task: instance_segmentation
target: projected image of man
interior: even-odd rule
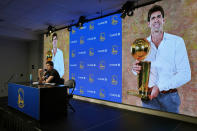
[[[57,47],[58,40],[57,33],[54,33],[52,36],[52,42],[53,46],[52,53],[52,60],[54,64],[54,70],[55,68],[58,72],[61,78],[63,77],[64,73],[64,65],[63,52],[58,48]]]
[[[152,90],[151,94],[149,97],[150,101],[142,101],[143,107],[150,108],[170,112],[179,113],[180,99],[177,88],[185,84],[191,80],[191,72],[187,52],[184,41],[181,37],[171,34],[167,33],[163,31],[163,26],[165,22],[164,15],[164,11],[162,7],[158,5],[155,5],[149,10],[148,15],[148,25],[151,31],[150,36],[146,38],[150,43],[151,48],[149,54],[145,60],[147,61],[151,61],[151,66],[149,82],[149,89]],[[142,68],[138,65],[139,61],[135,61],[133,64],[132,69],[135,72],[139,73]]]

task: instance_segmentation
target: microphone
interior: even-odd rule
[[[8,84],[15,76],[15,73],[11,75],[7,81]]]
[[[43,71],[44,74],[43,73],[44,76],[45,81],[48,77],[48,75],[45,75],[47,73],[47,69],[43,69],[44,73]]]
[[[6,83],[8,83],[12,81],[13,81],[14,78],[16,82],[16,80],[15,78],[17,78],[23,77],[24,74],[22,72],[21,74],[17,73],[13,73],[9,78]]]

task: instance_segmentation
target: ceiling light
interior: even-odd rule
[[[83,25],[86,21],[86,20],[85,16],[80,16],[79,21],[78,19],[77,27],[82,27]]]
[[[49,35],[53,33],[54,31],[55,33],[55,27],[54,27],[50,25],[49,25],[47,29],[47,34],[46,32],[47,36],[51,36]]]
[[[69,32],[73,29],[72,28],[71,26],[68,26],[67,29]]]
[[[122,6],[121,11],[122,15],[121,13],[121,18],[123,18],[123,19],[127,16],[125,15],[132,16],[133,15],[134,5],[134,1],[128,1]]]

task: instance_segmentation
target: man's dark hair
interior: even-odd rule
[[[49,66],[54,66],[54,65],[52,61],[48,61],[45,63],[51,65]]]
[[[53,33],[52,38],[52,42],[53,40],[53,39],[56,35],[56,38],[58,38],[57,35],[57,33]]]
[[[159,11],[161,12],[163,19],[164,17],[164,11],[162,7],[158,5],[155,5],[149,10],[148,15],[148,22],[150,22],[150,18],[152,14],[153,13]]]

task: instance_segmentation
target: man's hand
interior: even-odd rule
[[[139,65],[140,61],[136,60],[133,64],[132,66],[132,70],[137,73],[139,74],[141,69],[141,66]]]
[[[151,92],[151,96],[150,94],[149,98],[151,100],[157,97],[159,93],[160,92],[158,87],[157,86],[153,86],[151,90],[152,90]]]
[[[40,79],[38,80],[39,84],[42,84],[42,80]]]
[[[42,76],[43,69],[38,69],[38,74],[39,84],[41,84],[43,79]]]
[[[40,73],[43,72],[43,69],[38,69],[39,74]]]

